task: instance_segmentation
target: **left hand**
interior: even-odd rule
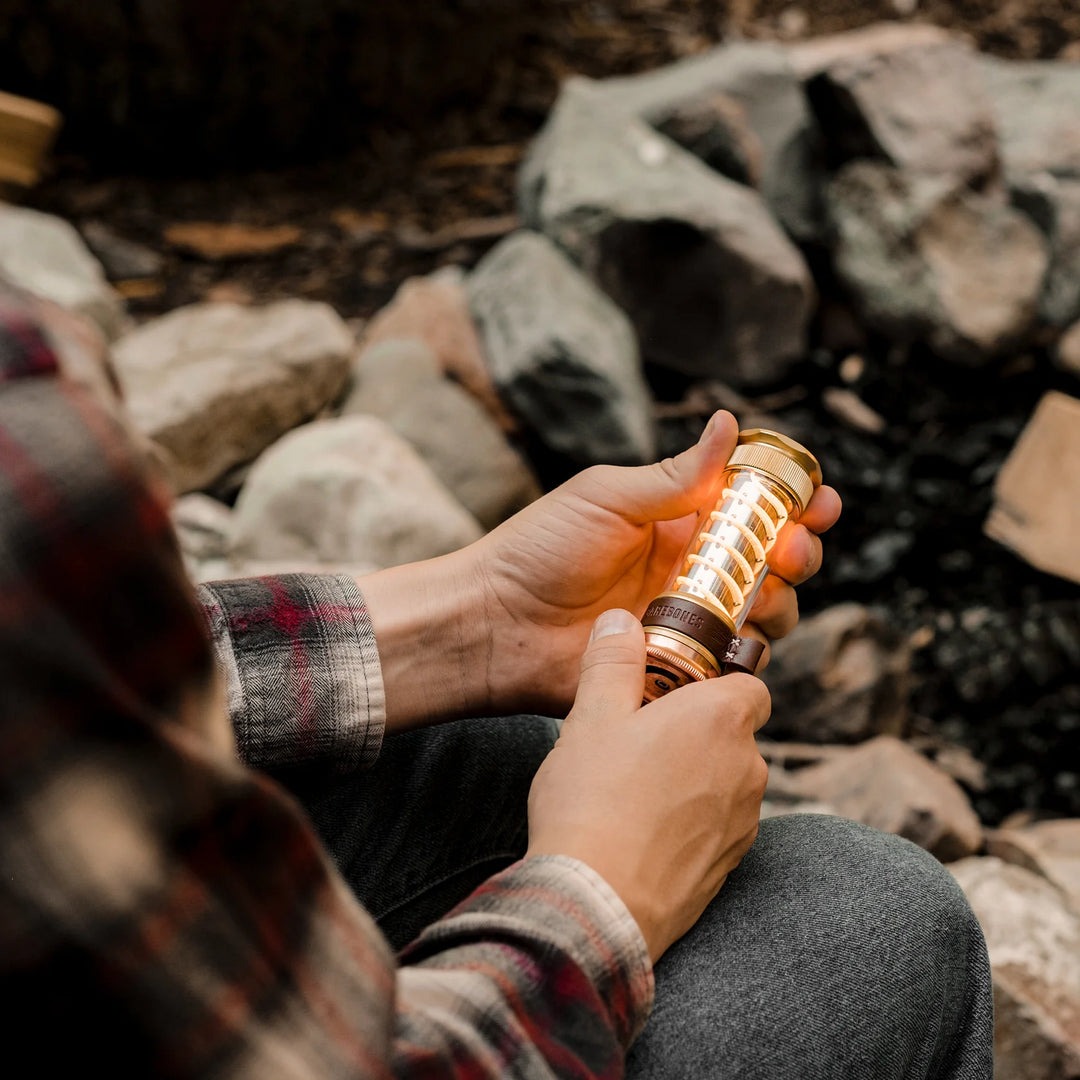
[[[605,610],[624,607],[640,617],[651,600],[662,591],[696,523],[698,511],[716,497],[715,486],[736,442],[739,427],[730,412],[716,413],[698,444],[674,458],[642,468],[599,466],[588,469],[514,516],[467,550],[487,596],[483,607],[488,624],[487,683],[490,710],[497,713],[540,711],[561,715],[571,706],[577,688],[580,660],[596,617]],[[789,633],[798,621],[798,610],[794,587],[815,574],[821,565],[821,534],[834,524],[842,510],[839,496],[831,487],[821,486],[798,522],[785,525],[770,555],[770,572],[742,632],[775,639]]]

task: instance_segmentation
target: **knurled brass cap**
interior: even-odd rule
[[[743,466],[754,468],[766,474],[789,490],[798,504],[800,513],[804,512],[815,490],[822,482],[822,472],[818,460],[799,443],[779,433],[765,429],[751,429],[740,432],[737,445],[728,463],[728,468]]]

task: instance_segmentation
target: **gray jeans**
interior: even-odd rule
[[[836,818],[806,815],[765,820],[755,845],[696,926],[656,964],[656,1009],[626,1063],[628,1077],[661,1080],[732,1078],[751,1080],[902,1080],[988,1080],[992,1074],[993,1021],[990,973],[981,930],[955,881],[932,857],[906,841]],[[402,946],[490,875],[521,856],[526,846],[526,796],[533,775],[557,736],[553,720],[520,717],[460,722],[389,737],[374,769],[344,779],[313,771],[280,777],[300,797],[345,876],[396,948]]]

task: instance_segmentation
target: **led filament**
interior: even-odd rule
[[[645,701],[652,700],[685,683],[719,676],[730,670],[754,670],[762,648],[757,642],[737,636],[768,573],[767,558],[785,522],[799,517],[822,478],[817,459],[796,442],[774,432],[756,429],[740,433],[738,444],[724,472],[720,497],[712,510],[704,513],[668,589],[649,605],[644,618],[648,656]]]

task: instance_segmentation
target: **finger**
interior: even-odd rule
[[[800,516],[800,523],[816,534],[823,534],[837,522],[842,510],[842,501],[836,490],[829,486],[823,485],[816,489],[805,512]]]
[[[792,585],[800,585],[819,571],[822,561],[822,542],[817,534],[799,523],[785,526],[781,531],[769,555],[769,563],[771,574]]]
[[[771,574],[766,579],[750,612],[749,619],[767,638],[775,640],[784,637],[793,631],[798,622],[799,616],[798,598],[795,589],[779,577]]]
[[[755,674],[759,675],[766,670],[771,659],[771,643],[770,638],[774,636],[765,633],[757,623],[747,621],[739,631],[741,637],[750,638],[757,641],[763,645],[763,651],[755,669]]]
[[[591,502],[614,512],[633,524],[672,520],[700,510],[708,501],[737,442],[738,424],[730,413],[722,411],[715,414],[696,445],[676,456],[655,464],[636,468],[601,466],[587,470],[569,482],[577,494]]]
[[[581,664],[581,674],[572,715],[577,717],[609,714],[626,715],[640,708],[644,692],[645,658],[644,632],[641,623],[629,612],[622,609],[612,609],[602,614],[596,621]]]
[[[692,717],[707,718],[711,722],[755,732],[766,723],[771,712],[771,699],[768,689],[760,679],[746,674],[737,673],[686,685],[647,705],[645,709],[665,718],[660,721],[676,725]]]

